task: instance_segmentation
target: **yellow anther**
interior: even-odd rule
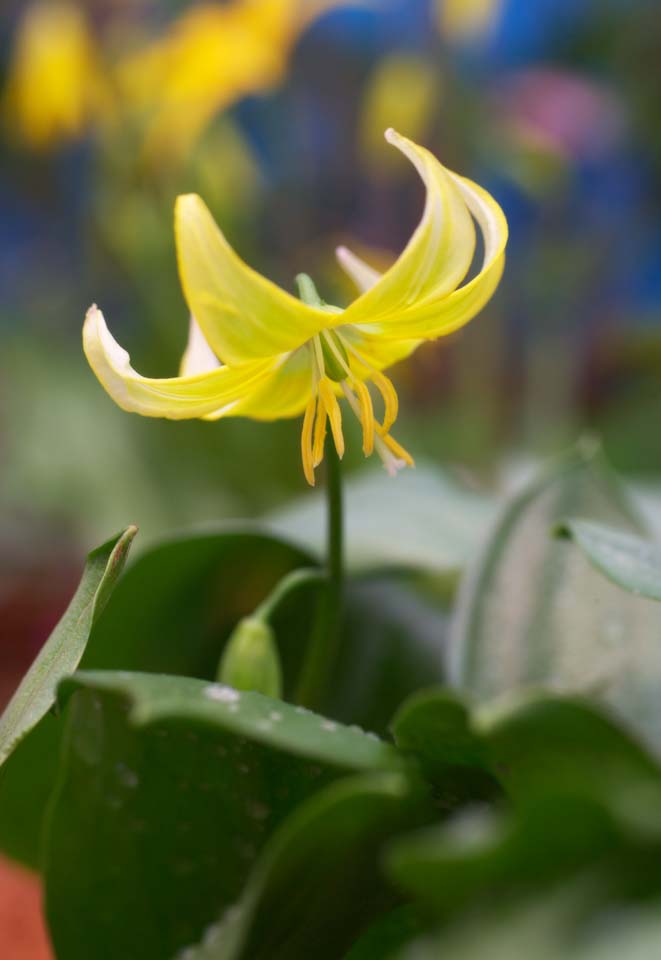
[[[398,396],[392,383],[384,374],[376,370],[370,371],[370,376],[380,393],[383,399],[385,408],[382,429],[382,434],[387,434],[397,418],[398,412]]]
[[[371,397],[367,386],[361,381],[356,380],[351,383],[357,394],[360,407],[360,417],[363,434],[363,452],[366,457],[372,454],[374,447],[375,421]]]
[[[391,452],[398,458],[402,460],[407,466],[414,467],[414,461],[410,454],[389,434],[382,434],[381,437],[383,441]]]
[[[315,420],[315,413],[317,402],[317,397],[313,396],[309,401],[306,408],[304,418],[301,437],[301,450],[304,474],[307,481],[311,486],[315,486],[314,465],[312,443],[313,428]]]
[[[336,449],[339,457],[343,457],[345,448],[342,427],[342,422],[341,413],[338,401],[334,393],[333,388],[329,379],[325,377],[319,382],[318,388],[320,400],[323,404],[327,412]]]
[[[318,402],[314,428],[313,451],[313,464],[315,468],[321,463],[324,453],[324,446],[326,434],[327,416],[326,408],[322,402]]]

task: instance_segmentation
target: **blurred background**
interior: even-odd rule
[[[6,697],[66,603],[85,551],[131,521],[141,525],[144,540],[187,524],[257,516],[303,492],[298,422],[262,424],[238,420],[171,423],[129,416],[112,404],[86,365],[79,338],[85,309],[96,301],[141,373],[163,376],[175,373],[188,329],[176,271],[172,225],[173,202],[178,192],[199,191],[238,251],[255,267],[289,289],[300,270],[312,274],[325,300],[342,305],[354,294],[334,263],[333,247],[345,241],[377,266],[386,265],[405,243],[421,213],[422,189],[409,165],[382,140],[388,125],[430,147],[449,166],[489,188],[504,207],[511,229],[508,266],[499,293],[481,316],[458,335],[422,349],[392,373],[403,405],[397,435],[418,460],[462,467],[476,486],[487,486],[506,457],[554,454],[587,430],[602,436],[607,456],[619,470],[652,481],[661,471],[661,130],[658,119],[661,18],[656,0],[243,0],[200,3],[171,0],[4,0],[0,21],[0,700]],[[363,469],[359,443],[349,444],[348,469]]]

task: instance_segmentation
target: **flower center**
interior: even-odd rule
[[[305,411],[301,440],[303,465],[306,478],[312,486],[315,482],[314,470],[322,462],[328,422],[338,455],[342,458],[345,447],[342,426],[342,415],[337,395],[341,391],[361,425],[363,436],[363,453],[368,457],[375,449],[389,474],[393,476],[405,466],[413,466],[413,460],[406,450],[391,437],[389,432],[396,419],[398,411],[398,398],[393,383],[380,371],[376,370],[352,344],[350,338],[342,333],[343,327],[325,330],[313,337],[304,348],[309,351],[312,371],[312,395]],[[312,281],[307,275],[301,274],[296,279],[301,299],[310,304],[333,313],[342,312],[321,300]],[[384,420],[380,423],[375,417],[371,395],[366,381],[372,382],[380,394],[384,405]],[[353,359],[363,376],[357,376],[351,365]]]

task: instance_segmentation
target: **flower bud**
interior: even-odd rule
[[[256,617],[246,617],[238,623],[228,641],[221,660],[218,672],[219,681],[239,690],[255,691],[274,698],[280,698],[282,691],[281,667],[274,635],[268,623]]]

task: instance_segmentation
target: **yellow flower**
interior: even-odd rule
[[[151,417],[217,419],[228,415],[270,420],[303,414],[302,455],[305,477],[313,485],[315,467],[322,461],[327,422],[340,457],[345,451],[339,397],[344,396],[362,425],[365,456],[376,449],[390,473],[413,461],[390,434],[399,407],[396,392],[382,370],[411,353],[422,341],[432,340],[456,330],[470,320],[489,301],[502,275],[508,224],[494,199],[476,184],[444,168],[431,153],[389,129],[385,137],[415,165],[426,187],[426,201],[421,221],[403,252],[390,269],[381,275],[343,247],[336,254],[362,293],[344,310],[321,303],[308,278],[299,278],[300,301],[251,269],[232,250],[201,199],[194,194],[177,198],[175,226],[180,277],[191,314],[189,340],[178,378],[156,379],[143,378],[131,367],[129,356],[112,337],[97,306],[88,311],[83,330],[84,349],[91,366],[108,393],[123,409]],[[482,231],[483,250],[479,270],[471,280],[464,282],[474,257],[476,242],[475,220]],[[370,382],[382,397],[384,412],[381,422],[375,418]]]
[[[145,153],[156,160],[165,152],[184,155],[214,116],[242,97],[272,88],[282,80],[289,54],[298,36],[308,23],[326,9],[339,5],[339,0],[234,0],[224,4],[201,3],[193,6],[176,19],[164,34],[129,57],[118,68],[118,76],[125,102],[142,114],[147,124]]]
[[[67,0],[38,0],[28,8],[20,26],[10,67],[6,98],[6,107],[12,128],[19,138],[36,149],[47,148],[59,141],[74,138],[80,135],[92,118],[106,115],[110,109],[109,96],[87,21],[78,5]]]
[[[449,38],[460,42],[466,40],[479,39],[485,36],[493,27],[501,12],[503,0],[436,0],[437,18],[442,34]]]

